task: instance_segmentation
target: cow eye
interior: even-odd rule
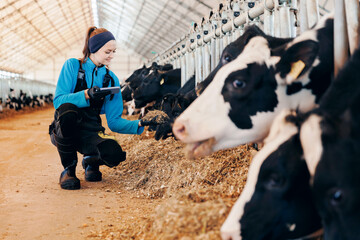
[[[275,173],[272,173],[268,178],[265,184],[266,188],[268,189],[272,189],[279,188],[284,184],[284,180],[283,177]]]
[[[334,190],[330,196],[330,201],[333,206],[336,206],[342,203],[344,199],[344,194],[342,190],[338,189],[337,189],[335,190]]]
[[[224,58],[225,61],[228,62],[232,61],[232,59],[230,55],[226,55]]]
[[[237,80],[237,79],[233,81],[233,87],[236,88],[244,88],[246,86],[246,82],[242,80]]]
[[[233,60],[231,56],[229,55],[225,55],[224,57],[223,55],[222,62],[224,64],[225,64]]]

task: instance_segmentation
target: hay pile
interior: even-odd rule
[[[152,120],[158,123],[158,124],[162,124],[168,121],[169,121],[169,117],[165,112],[157,110],[153,110],[146,113],[146,114],[142,119],[147,121],[151,121]]]
[[[219,239],[219,230],[233,204],[237,199],[245,184],[248,168],[253,156],[256,152],[250,145],[246,145],[218,152],[203,158],[192,160],[185,158],[184,149],[184,144],[171,138],[159,141],[154,140],[154,133],[146,131],[141,135],[126,135],[114,134],[122,147],[127,153],[127,160],[115,169],[106,173],[117,188],[135,192],[139,198],[156,199],[161,199],[162,203],[157,208],[152,216],[148,219],[146,225],[130,230],[129,236],[134,239]]]

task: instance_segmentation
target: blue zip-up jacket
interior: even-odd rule
[[[54,100],[53,102],[55,109],[65,103],[71,103],[80,108],[90,107],[90,100],[86,100],[84,91],[73,93],[75,89],[79,67],[79,63],[78,59],[72,58],[66,61],[62,67],[56,88]],[[121,118],[123,110],[123,101],[120,93],[114,95],[113,99],[110,102],[110,96],[106,96],[101,110],[101,114],[106,114],[107,123],[111,131],[119,133],[130,134],[140,134],[144,131],[144,127],[138,127],[139,120],[132,121]],[[106,66],[98,67],[88,58],[86,62],[81,65],[85,72],[85,77],[88,89],[94,86],[102,87],[104,76],[106,73]],[[119,80],[113,72],[109,71],[109,73],[114,80],[116,86],[120,86]]]

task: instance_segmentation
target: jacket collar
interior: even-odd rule
[[[91,70],[92,70],[96,67],[97,67],[92,61],[89,57],[88,57],[85,63],[83,64],[85,68],[87,68]],[[103,69],[105,69],[105,65],[102,65],[98,67],[98,70]]]

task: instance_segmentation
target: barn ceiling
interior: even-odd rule
[[[93,25],[106,28],[114,34],[119,44],[125,48],[130,49],[145,58],[152,58],[154,53],[158,53],[165,49],[188,32],[192,22],[199,22],[203,16],[208,16],[211,9],[217,8],[219,4],[226,0],[0,0],[0,70],[21,73],[34,69],[46,62],[51,61],[57,56],[63,54],[74,45],[82,45],[84,40],[86,30]],[[325,6],[329,0],[318,0]]]

